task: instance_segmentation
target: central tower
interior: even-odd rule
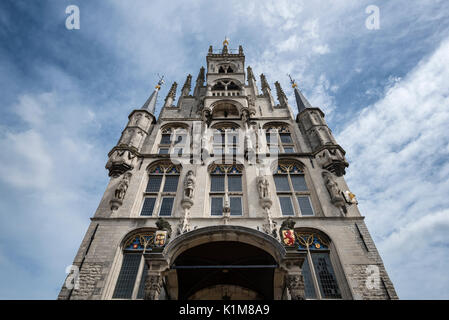
[[[275,82],[276,102],[266,77],[261,73],[259,90],[251,67],[245,67],[245,57],[242,46],[233,50],[226,39],[220,51],[210,47],[206,58],[207,70],[201,67],[192,91],[192,76],[188,74],[176,102],[177,82],[173,82],[156,119],[157,93],[164,82],[161,78],[145,105],[130,113],[128,122],[116,146],[110,151],[107,164],[110,180],[103,197],[89,227],[58,298],[69,299],[397,299],[395,291],[357,206],[357,200],[344,181],[347,164],[344,151],[335,140],[320,109],[311,105],[300,91],[296,82],[291,78],[298,114],[294,117],[290,103],[279,82]]]

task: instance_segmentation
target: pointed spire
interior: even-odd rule
[[[298,112],[300,112],[306,109],[307,108],[313,108],[298,88],[298,86],[291,76],[289,75],[292,86],[293,89],[294,87],[295,97],[298,109]]]
[[[264,74],[261,74],[260,77],[262,85],[262,91],[266,91],[264,90],[269,89],[271,92],[271,89],[268,83]]]
[[[242,45],[239,45],[239,55],[243,55],[243,49]]]
[[[171,87],[165,99],[166,102],[169,98],[170,98],[174,100],[176,96],[177,82],[174,82]]]
[[[162,84],[164,84],[163,76],[162,76],[155,87],[155,89],[148,99],[144,104],[141,109],[147,110],[149,112],[154,116],[156,104],[158,92]]]
[[[182,89],[181,94],[181,96],[188,96],[190,92],[191,88],[191,83],[192,75],[189,74],[187,77]]]
[[[251,67],[249,65],[247,68],[247,72],[248,82],[252,81],[256,81],[254,74]]]
[[[201,67],[196,81],[196,85],[199,86],[203,86],[205,79],[205,68],[203,67]]]
[[[288,102],[287,102],[288,100],[282,88],[281,87],[280,83],[277,81],[276,80],[275,84],[277,95],[278,100],[281,106],[286,107]]]

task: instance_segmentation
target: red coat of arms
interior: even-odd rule
[[[285,229],[287,230],[282,230],[282,235],[284,244],[288,246],[293,246],[295,242],[295,237],[294,230],[290,229]]]

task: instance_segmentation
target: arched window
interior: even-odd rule
[[[161,140],[160,139],[158,154],[176,154],[180,157],[182,155],[188,142],[188,138],[187,129],[183,127],[167,127],[162,129]]]
[[[210,174],[210,192],[211,214],[213,216],[222,216],[225,209],[226,210],[230,210],[230,216],[241,216],[243,213],[243,184],[242,182],[243,166],[238,164],[222,165],[214,164],[209,168]]]
[[[307,252],[307,257],[304,262],[302,268],[302,273],[304,278],[305,292],[306,299],[341,299],[342,297],[331,261],[330,256],[330,240],[324,235],[318,232],[312,231],[305,229],[295,229],[295,235],[297,240],[298,250]]]
[[[112,298],[117,299],[144,299],[144,294],[145,276],[146,276],[148,268],[144,260],[143,253],[151,251],[154,245],[154,231],[146,231],[129,236],[125,241],[123,247],[123,257],[121,269],[118,276]]]
[[[294,145],[290,131],[288,125],[269,125],[265,127],[266,133],[266,139],[268,148],[271,153],[294,153],[295,151]]]
[[[282,215],[287,216],[293,216],[299,214],[302,216],[313,216],[314,214],[310,199],[310,192],[306,183],[304,173],[296,163],[280,162],[275,170],[274,175],[273,175]]]
[[[234,72],[232,68],[231,67],[230,65],[227,69],[227,73],[233,73]]]
[[[218,73],[225,73],[225,68],[224,70],[223,66],[220,66]]]
[[[166,162],[168,163],[160,163],[152,166],[149,171],[149,177],[144,196],[144,200],[141,211],[141,216],[171,216],[175,202],[176,193],[177,191],[181,166]]]

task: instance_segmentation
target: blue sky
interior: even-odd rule
[[[311,103],[325,111],[327,120],[339,143],[345,148],[350,165],[346,176],[349,187],[358,196],[360,208],[400,297],[404,299],[449,299],[449,196],[449,128],[449,3],[444,1],[306,1],[98,1],[0,1],[0,163],[0,299],[55,299],[65,278],[65,266],[70,265],[107,184],[107,153],[117,141],[131,111],[144,103],[158,79],[157,74],[164,74],[168,84],[161,89],[158,109],[173,80],[182,85],[188,72],[196,77],[210,45],[220,48],[224,37],[229,36],[231,49],[243,45],[247,65],[251,65],[256,75],[263,72],[273,87],[275,81],[279,80],[290,100],[294,102],[286,73],[292,74]],[[65,8],[71,4],[80,6],[80,30],[67,30]],[[368,30],[365,26],[367,5],[377,5],[380,9],[380,30]]]

